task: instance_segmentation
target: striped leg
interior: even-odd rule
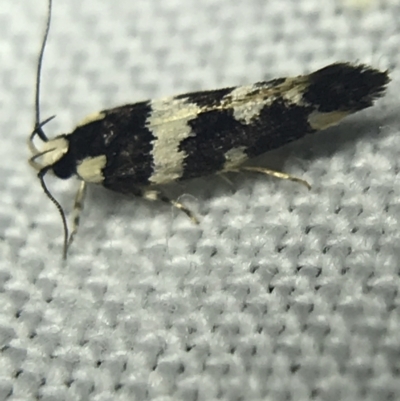
[[[81,181],[80,184],[79,188],[76,194],[74,205],[72,213],[72,230],[68,240],[68,247],[71,245],[78,230],[80,221],[80,215],[83,209],[84,204],[84,200],[86,192],[86,185],[85,181]]]

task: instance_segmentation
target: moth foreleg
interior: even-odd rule
[[[81,180],[75,199],[72,214],[72,230],[68,240],[68,247],[71,245],[78,230],[80,221],[80,215],[83,209],[84,204],[84,200],[86,192],[86,182]]]
[[[289,180],[292,181],[297,182],[305,186],[310,190],[311,186],[307,181],[297,177],[281,172],[269,169],[263,167],[243,166],[236,168],[227,170],[227,172],[241,172],[246,171],[260,173],[272,176],[281,179]]]

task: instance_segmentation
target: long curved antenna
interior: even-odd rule
[[[40,90],[41,78],[42,62],[45,49],[47,41],[50,28],[51,17],[52,9],[52,0],[49,0],[48,5],[48,13],[46,27],[45,32],[43,38],[42,44],[38,59],[37,68],[36,80],[35,97],[35,126],[31,136],[31,140],[33,140],[34,136],[37,135],[41,138],[40,139],[46,142],[48,139],[42,129],[43,124],[40,123]]]
[[[35,129],[31,134],[28,140],[28,145],[31,152],[31,153],[35,155],[40,153],[40,152],[36,147],[33,141],[34,138],[37,133],[38,129],[40,129],[46,124],[50,121],[55,118],[55,115],[54,115],[41,122],[37,125]]]
[[[69,236],[67,223],[65,213],[62,208],[60,204],[53,196],[49,191],[45,183],[44,178],[45,174],[50,170],[52,166],[46,166],[40,170],[38,174],[38,178],[40,179],[41,185],[46,195],[53,203],[56,207],[61,217],[63,226],[64,234],[63,257],[64,261],[67,257],[68,243],[68,238]]]

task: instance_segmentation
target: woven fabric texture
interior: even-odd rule
[[[210,177],[166,189],[192,209],[202,220],[198,226],[168,205],[120,196],[98,187],[90,187],[79,231],[66,263],[61,262],[62,228],[56,209],[43,193],[34,171],[29,167],[26,140],[32,128],[36,60],[45,23],[47,0],[3,1],[0,8],[0,177],[0,401],[88,401],[135,400],[181,401],[398,400],[400,396],[400,187],[399,175],[400,7],[399,0],[134,0],[54,0],[52,27],[44,60],[41,107],[42,119],[57,114],[57,118],[45,127],[49,136],[70,132],[85,115],[101,109],[151,98],[306,73],[336,61],[364,62],[391,71],[392,80],[387,95],[372,108],[351,117],[338,126],[285,147],[262,158],[256,163],[307,179],[313,185],[310,191],[295,183],[250,174]],[[49,179],[48,186],[69,214],[79,182]]]

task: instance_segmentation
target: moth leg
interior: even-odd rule
[[[179,202],[171,199],[164,195],[158,191],[152,190],[147,190],[142,193],[141,196],[146,199],[151,200],[158,200],[171,205],[185,213],[192,221],[193,223],[198,224],[200,224],[198,220],[192,212],[182,204]]]
[[[268,175],[281,179],[283,179],[292,181],[297,182],[305,186],[309,191],[311,188],[311,186],[307,181],[297,177],[281,172],[261,167],[245,166],[243,166],[236,169],[231,169],[227,171],[232,172],[240,172],[244,171],[255,172],[264,174]]]
[[[222,171],[217,173],[218,176],[228,184],[232,187],[234,186],[233,182],[226,176],[226,172],[227,173],[231,172],[231,170],[224,170]],[[234,172],[236,172],[235,170]]]
[[[86,193],[86,183],[85,181],[81,181],[75,198],[73,210],[72,215],[72,230],[68,240],[68,247],[71,245],[78,230],[80,221],[80,215],[83,209],[84,204],[84,200]]]

